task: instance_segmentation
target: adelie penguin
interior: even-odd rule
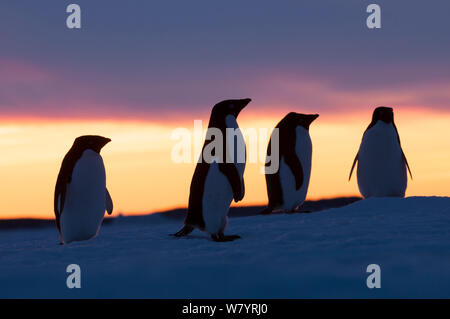
[[[196,228],[209,234],[214,241],[220,242],[231,241],[241,237],[236,235],[229,236],[223,235],[227,224],[229,207],[233,199],[236,203],[242,200],[245,192],[243,175],[245,168],[245,143],[237,122],[237,118],[240,112],[250,103],[251,99],[239,99],[222,101],[214,106],[210,118],[208,129],[209,134],[215,130],[221,132],[222,143],[215,144],[221,146],[213,156],[214,160],[205,160],[204,156],[218,137],[207,139],[203,145],[201,158],[197,165],[191,182],[188,209],[183,228],[173,236],[180,237],[188,235]],[[227,131],[233,133],[230,137]],[[229,156],[234,153],[233,157]]]
[[[66,244],[75,241],[87,240],[97,235],[101,226],[106,210],[110,215],[113,210],[113,203],[109,193],[106,187],[106,177],[104,164],[100,152],[103,147],[112,140],[99,136],[82,136],[75,139],[74,144],[64,158],[62,164],[56,183],[54,201],[54,210],[56,219],[56,223],[60,236],[61,244]]]
[[[311,171],[312,149],[312,144],[309,132],[309,128],[312,122],[320,116],[318,114],[308,115],[291,112],[282,119],[275,128],[278,129],[279,153],[279,169],[274,173],[265,173],[268,198],[268,208],[261,212],[263,214],[269,214],[275,211],[279,210],[287,212],[293,212],[299,208],[303,203],[306,197],[308,189]],[[274,158],[270,153],[274,148],[272,144],[274,141],[274,133],[272,133],[267,152],[268,157]],[[266,163],[266,167],[271,165],[272,167],[273,163]]]
[[[358,163],[357,174],[358,186],[361,193],[364,198],[375,197],[404,197],[407,186],[407,168],[412,179],[412,175],[405,155],[401,146],[399,134],[395,125],[393,109],[388,107],[377,107],[373,113],[372,121],[364,133],[360,147],[352,166],[350,173],[349,180],[350,180],[357,161]]]

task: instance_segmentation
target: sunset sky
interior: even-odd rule
[[[349,170],[374,108],[380,105],[393,106],[403,147],[415,179],[409,182],[407,196],[450,196],[450,26],[448,21],[449,1],[434,1],[424,5],[423,1],[375,1],[382,7],[382,30],[369,30],[366,26],[366,6],[374,1],[351,0],[341,1],[205,1],[71,1],[51,0],[31,1],[3,0],[0,7],[0,218],[38,217],[50,219],[53,215],[53,192],[61,161],[78,135],[99,134],[113,139],[102,151],[107,173],[107,184],[115,204],[115,213],[130,214],[145,213],[186,206],[195,163],[175,164],[170,157],[175,142],[170,135],[178,126],[193,130],[194,120],[202,120],[206,128],[212,105],[224,99],[249,97],[253,100],[237,119],[242,128],[273,128],[288,111],[321,114],[310,129],[314,149],[312,174],[308,198],[312,199],[359,194],[355,179],[347,183]],[[246,195],[241,205],[262,204],[266,202],[265,180],[258,163],[248,165],[245,175]],[[66,29],[66,5],[78,3],[82,10],[82,30]]]

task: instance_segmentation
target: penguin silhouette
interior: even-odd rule
[[[354,160],[350,173],[349,180],[351,179],[352,174],[357,162],[358,162],[357,174],[358,186],[361,193],[364,198],[375,197],[404,197],[407,186],[407,168],[412,179],[412,174],[406,157],[402,149],[399,134],[394,121],[394,113],[392,108],[388,107],[378,107],[373,111],[372,121],[364,133],[359,150]]]
[[[251,99],[242,99],[238,100],[225,100],[215,105],[212,110],[208,130],[219,129],[223,138],[223,151],[217,159],[210,162],[203,160],[198,161],[191,183],[188,210],[183,229],[173,235],[177,237],[187,236],[196,228],[209,234],[214,241],[219,242],[232,241],[241,237],[237,235],[225,236],[224,232],[228,221],[228,210],[233,199],[237,202],[243,199],[245,191],[243,175],[245,168],[245,143],[237,122],[237,118],[240,112],[250,103]],[[202,151],[202,157],[205,149],[209,147],[212,140],[205,140]],[[233,138],[226,133],[230,128],[234,133]],[[228,154],[234,154],[234,158],[229,158]],[[243,145],[243,150],[237,147]]]
[[[111,215],[113,208],[113,203],[110,195],[106,187],[106,177],[104,164],[100,152],[103,147],[112,140],[99,136],[82,136],[75,139],[74,144],[64,158],[60,170],[55,187],[54,208],[56,223],[60,236],[61,243],[65,244],[75,241],[80,241],[89,239],[97,235],[101,226],[106,211]]]
[[[312,122],[320,116],[318,114],[308,115],[291,112],[287,115],[277,124],[279,144],[279,169],[273,174],[265,174],[268,198],[268,208],[261,212],[263,214],[269,214],[277,210],[292,212],[302,205],[306,197],[309,185],[311,171],[312,149],[312,144],[309,132],[309,128]],[[272,134],[267,151],[268,157],[272,149],[273,138],[274,134]],[[272,163],[266,163],[267,166]]]

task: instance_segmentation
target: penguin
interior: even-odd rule
[[[191,183],[187,215],[184,222],[184,227],[173,236],[178,237],[187,236],[196,228],[209,234],[214,241],[219,242],[232,241],[241,237],[237,235],[223,235],[228,221],[228,211],[233,198],[235,202],[241,201],[245,195],[244,179],[245,161],[246,157],[245,143],[237,122],[238,115],[252,100],[251,99],[225,100],[215,105],[212,110],[207,131],[220,130],[223,139],[222,148],[222,154],[218,155],[214,160],[208,161],[203,160],[206,148],[211,147],[212,140],[206,140],[203,146],[200,159],[196,166]],[[233,129],[233,140],[227,136],[227,129]],[[238,146],[243,146],[239,153]],[[232,159],[228,154],[235,154]],[[234,150],[230,148],[234,145]]]
[[[87,240],[96,236],[98,233],[104,217],[105,209],[111,216],[113,209],[113,203],[110,195],[106,187],[106,177],[104,164],[100,152],[103,147],[112,140],[111,139],[99,136],[81,136],[76,138],[71,148],[64,158],[59,172],[55,188],[54,201],[54,208],[56,223],[60,236],[61,244],[66,244],[75,241]]]
[[[392,108],[382,106],[375,109],[373,113],[372,120],[363,135],[362,141],[358,152],[355,158],[350,173],[349,178],[349,182],[356,164],[358,161],[357,176],[358,186],[361,194],[364,198],[375,197],[404,197],[407,186],[407,169],[412,180],[412,174],[406,157],[402,149],[399,134],[394,121],[394,113]]]
[[[265,173],[268,198],[268,207],[260,213],[267,214],[280,210],[288,212],[294,212],[302,205],[306,197],[309,185],[311,171],[312,149],[312,144],[309,132],[309,128],[312,122],[318,118],[319,114],[302,114],[291,112],[284,117],[277,125],[279,137],[279,168],[276,173],[272,174]],[[268,157],[272,149],[274,133],[272,133],[267,152]],[[272,165],[267,160],[266,167]]]

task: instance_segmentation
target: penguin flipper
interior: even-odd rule
[[[402,149],[402,156],[406,166],[408,170],[409,174],[411,178],[412,180],[413,178],[412,173],[410,168],[406,157]]]
[[[283,199],[282,188],[280,178],[280,173],[279,168],[276,173],[270,174],[265,173],[266,184],[268,199],[268,207],[263,211],[259,214],[270,214],[274,208],[283,205]]]
[[[349,181],[351,180],[352,174],[354,170],[356,164],[358,160],[359,155],[359,151],[355,157],[350,173],[349,177]]]
[[[412,173],[407,160],[405,155],[401,146],[400,136],[399,135],[398,130],[395,124],[396,123],[393,123],[395,130],[397,134],[397,139],[400,146],[402,152],[402,156],[404,161],[406,165],[411,178],[412,180],[413,178]]]
[[[194,227],[187,225],[185,225],[181,230],[174,234],[171,234],[171,236],[178,237],[183,237],[189,235],[194,229]]]
[[[110,215],[111,215],[113,211],[113,202],[109,192],[107,188],[106,191],[106,210],[109,216]]]
[[[299,190],[302,186],[304,177],[302,165],[295,152],[293,152],[295,151],[284,154],[284,158],[286,163],[291,170],[294,176],[296,183],[296,190]]]
[[[219,169],[227,178],[232,188],[233,193],[233,197],[236,203],[243,199],[245,192],[245,187],[243,182],[243,178],[242,181],[236,166],[232,163],[220,163],[219,165]]]
[[[56,225],[58,230],[61,231],[60,224],[60,219],[63,211],[65,199],[66,188],[66,184],[62,183],[57,183],[57,186],[55,187],[54,204],[54,209]]]

